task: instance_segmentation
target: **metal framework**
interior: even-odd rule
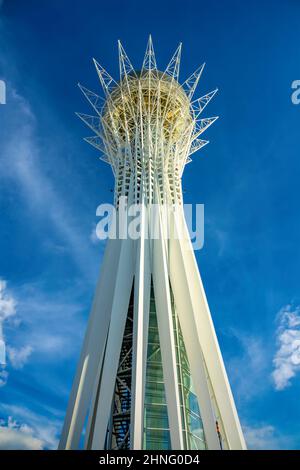
[[[194,254],[184,218],[181,179],[185,165],[191,161],[191,155],[209,142],[201,138],[203,133],[218,117],[202,118],[202,112],[218,90],[212,91],[194,100],[195,91],[204,68],[203,63],[183,84],[179,83],[181,43],[163,73],[158,70],[150,35],[142,67],[138,72],[134,69],[122,45],[118,43],[120,79],[117,83],[95,59],[95,65],[104,94],[103,98],[81,85],[80,88],[94,110],[95,115],[77,114],[94,133],[85,140],[101,152],[101,159],[110,164],[115,178],[115,205],[118,210],[121,195],[127,197],[128,204],[139,203],[141,207],[140,237],[136,240],[128,238],[109,239],[107,245],[79,363],[72,389],[60,443],[61,449],[75,449],[79,447],[84,425],[86,425],[84,448],[92,449],[245,449],[245,444]],[[158,230],[153,237],[153,226]],[[154,212],[153,203],[159,208]]]

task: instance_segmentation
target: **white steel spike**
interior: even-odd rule
[[[189,154],[190,155],[191,155],[209,143],[209,141],[207,140],[195,139],[192,143],[190,147]]]
[[[82,113],[80,113],[76,112],[75,114],[91,129],[97,134],[101,136],[101,118],[98,116],[93,116]]]
[[[202,65],[198,67],[192,75],[184,82],[182,86],[185,91],[190,99],[191,99],[197,87],[200,78],[202,73],[205,66],[204,62]]]
[[[195,129],[193,134],[192,136],[192,140],[194,140],[196,139],[209,127],[218,119],[218,116],[215,117],[207,118],[200,119],[196,121]]]
[[[100,151],[102,155],[99,158],[103,161],[111,165],[114,174],[115,170],[113,162],[111,160],[109,153],[106,148],[106,146],[102,137],[98,136],[90,136],[92,137],[88,137],[84,138],[84,142],[85,141],[95,148]]]
[[[216,89],[197,99],[191,103],[194,112],[195,118],[196,119],[197,119],[207,105],[217,92],[218,90],[218,88],[216,88]]]
[[[130,60],[127,55],[122,45],[120,40],[118,40],[118,44],[119,62],[120,78],[121,80],[124,75],[129,76],[127,75],[131,74],[136,77],[136,73],[132,65]]]
[[[98,76],[100,80],[100,82],[105,93],[107,96],[111,91],[112,89],[118,86],[118,85],[115,81],[105,69],[93,58],[93,61],[95,65]]]
[[[127,91],[131,98],[131,94],[130,81],[136,79],[137,79],[137,75],[122,45],[120,40],[118,40],[119,63],[119,67],[120,81],[123,80],[126,85]],[[126,112],[126,108],[130,110],[130,114],[134,121],[136,120],[135,112],[133,111],[132,106],[131,100],[124,100],[124,96],[121,90],[122,98],[122,104],[125,116]],[[126,131],[127,133],[127,128]]]
[[[98,114],[101,115],[102,109],[105,102],[104,98],[103,98],[92,91],[83,86],[79,83],[78,84],[78,85],[80,89],[86,98]]]
[[[180,64],[181,57],[182,43],[180,43],[165,70],[164,75],[166,74],[178,81],[179,76]]]
[[[142,72],[146,70],[150,71],[153,70],[157,70],[157,66],[156,61],[151,35],[149,35],[149,37],[145,54],[142,67]]]
[[[94,147],[101,152],[105,154],[105,147],[104,149],[102,138],[98,136],[90,136],[92,137],[88,137],[84,138],[85,141]]]

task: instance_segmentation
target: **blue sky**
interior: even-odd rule
[[[56,0],[23,2],[0,0],[0,78],[7,84],[7,105],[0,105],[0,336],[6,344],[7,365],[0,368],[0,447],[56,448],[104,247],[93,240],[92,233],[97,222],[95,211],[99,203],[112,201],[113,178],[109,166],[99,161],[96,151],[81,139],[89,134],[73,112],[88,110],[76,85],[78,81],[96,91],[100,89],[91,58],[95,58],[117,78],[118,69],[116,41],[120,38],[135,67],[140,68],[148,35],[152,33],[158,64],[164,68],[179,41],[183,42],[181,76],[184,80],[204,60],[207,64],[199,89],[199,95],[218,87],[219,93],[205,113],[221,117],[206,133],[211,143],[193,157],[193,162],[186,167],[183,179],[185,202],[205,203],[205,245],[197,256],[221,347],[247,441],[250,448],[300,449],[299,419],[300,367],[299,200],[300,192],[299,130],[300,107],[291,102],[291,82],[300,78],[299,3],[294,1],[155,1],[146,9],[137,1],[115,2]]]

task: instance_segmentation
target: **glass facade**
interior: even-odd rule
[[[173,298],[172,300],[173,321],[174,329],[175,343],[176,351],[177,371],[179,386],[180,401],[184,442],[185,449],[190,450],[205,450],[206,446],[203,425],[201,418],[197,397],[193,385],[189,364],[181,330],[178,317],[176,313]]]
[[[145,393],[144,437],[144,449],[151,450],[156,450],[171,449],[171,445],[169,427],[167,408],[163,375],[162,363],[159,338],[156,311],[153,286],[151,283],[150,311],[149,316],[148,347],[147,352],[146,384]]]
[[[151,290],[149,324],[146,378],[145,401],[144,430],[144,449],[148,450],[152,449],[156,450],[171,449],[170,433],[169,426],[161,355],[153,285],[151,283]],[[179,388],[184,444],[185,449],[189,449],[202,450],[206,449],[205,439],[201,417],[197,399],[194,390],[191,377],[190,368],[183,339],[178,317],[176,313],[173,298],[172,300],[173,321]]]
[[[161,354],[153,284],[151,281],[151,287],[149,321],[145,393],[144,428],[143,448],[147,450],[166,450],[171,449],[171,442]],[[130,449],[131,394],[132,354],[134,295],[134,289],[132,288],[131,296],[122,344],[111,414],[107,435],[106,449]],[[177,371],[183,434],[184,450],[202,450],[206,449],[205,437],[197,398],[193,386],[189,364],[181,329],[171,292],[174,342],[175,342]]]

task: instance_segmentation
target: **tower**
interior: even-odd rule
[[[118,236],[108,239],[78,367],[71,392],[60,443],[62,449],[78,449],[85,426],[84,448],[92,449],[245,449],[245,443],[223,362],[184,216],[181,179],[185,165],[191,161],[190,155],[209,143],[200,136],[216,119],[199,117],[203,110],[215,94],[216,90],[197,99],[193,97],[205,64],[199,67],[181,86],[178,81],[181,50],[180,44],[164,72],[158,70],[150,36],[141,70],[136,72],[119,42],[120,79],[118,83],[94,60],[96,68],[104,93],[104,99],[80,85],[81,89],[97,115],[78,114],[95,134],[85,140],[100,151],[104,161],[110,164],[115,178],[114,204],[119,215],[124,199],[128,209],[126,217],[116,223]],[[119,236],[128,221],[130,208],[137,204],[140,212],[139,237]]]

